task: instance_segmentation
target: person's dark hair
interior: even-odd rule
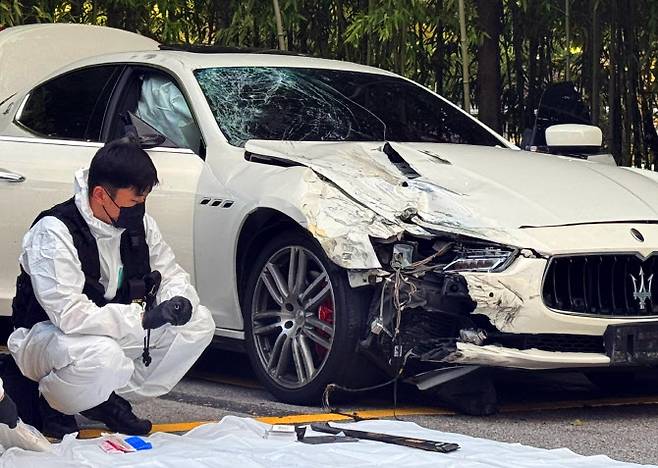
[[[136,144],[123,139],[110,142],[97,151],[90,164],[88,176],[88,188],[90,196],[94,187],[101,186],[105,188],[113,198],[116,194],[116,190],[122,188],[134,188],[137,193],[141,195],[149,192],[158,182],[157,171],[148,154]]]

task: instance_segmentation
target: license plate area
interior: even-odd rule
[[[610,358],[612,366],[635,365],[647,365],[658,364],[658,322],[644,322],[640,323],[615,325],[609,325],[606,329],[604,336],[604,342],[606,353]]]

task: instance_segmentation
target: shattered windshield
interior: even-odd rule
[[[382,75],[339,70],[263,67],[228,67],[195,70],[195,74],[221,130],[232,145],[243,146],[249,139],[307,141],[379,141],[455,143],[491,146],[502,145],[497,138],[474,121],[423,88],[400,78]]]

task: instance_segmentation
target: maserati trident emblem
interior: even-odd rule
[[[645,305],[646,301],[652,299],[651,286],[652,285],[653,273],[646,282],[644,274],[642,267],[639,274],[639,289],[638,286],[638,278],[637,278],[631,274],[629,275],[633,282],[633,289],[634,287],[633,298],[639,301],[640,309],[645,310]]]
[[[634,238],[640,242],[644,242],[644,238],[640,231],[634,228],[631,229],[631,234]]]

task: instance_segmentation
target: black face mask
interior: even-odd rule
[[[113,204],[119,209],[119,216],[115,219],[110,216],[103,205],[103,209],[114,227],[119,228],[123,228],[129,230],[139,229],[143,224],[143,220],[145,213],[145,202],[137,204],[131,207],[122,207],[118,206],[112,197],[108,194],[108,195]]]

